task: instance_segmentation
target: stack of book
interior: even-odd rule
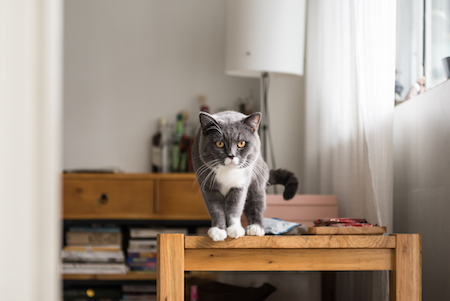
[[[156,240],[152,239],[146,240],[138,240],[130,239],[129,242],[127,262],[130,271],[138,272],[142,271],[145,272],[152,271],[156,271],[156,263],[157,265],[156,256],[157,252],[156,245]]]
[[[66,244],[61,253],[63,262],[62,269],[62,274],[126,274],[128,269],[125,263],[125,257],[121,248],[122,244],[122,234],[119,227],[71,227],[66,233]]]
[[[157,300],[156,297],[156,285],[143,285],[135,284],[137,285],[129,284],[125,284],[127,285],[122,285],[122,296],[121,301],[129,300],[152,301]]]
[[[187,234],[188,232],[186,228],[130,228],[130,238],[127,251],[128,254],[127,259],[127,264],[130,270],[136,272],[145,272],[156,271],[157,257],[156,259],[157,251],[156,237],[160,233],[180,233]]]

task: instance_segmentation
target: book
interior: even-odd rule
[[[157,246],[157,241],[155,240],[138,240],[130,239],[129,242],[129,249],[133,249],[152,250],[156,250]]]
[[[185,235],[189,234],[188,233],[188,229],[186,228],[130,228],[130,237],[133,238],[156,238],[158,234],[163,233],[181,233]]]
[[[127,260],[128,263],[140,263],[153,262],[157,262],[157,259],[155,254],[155,257],[137,257],[139,258],[128,257]]]
[[[121,232],[121,228],[117,227],[69,227],[69,232]]]
[[[127,250],[128,254],[128,258],[155,258],[157,257],[157,253],[156,250],[152,251],[153,250],[143,250],[133,249],[129,249]]]
[[[66,232],[66,237],[67,245],[115,245],[113,244],[122,245],[122,232],[71,232]]]
[[[122,286],[122,292],[125,293],[156,293],[157,289],[156,290],[156,285],[146,284],[125,284],[123,285]]]
[[[121,250],[121,245],[103,245],[99,246],[85,245],[80,245],[78,246],[64,246],[63,249],[67,251],[112,251],[112,252]]]
[[[61,256],[62,260],[66,262],[124,262],[125,258],[123,251],[77,251],[61,250]]]
[[[128,271],[128,267],[123,263],[62,263],[61,268],[61,273],[64,274],[126,274]]]
[[[144,266],[137,266],[129,267],[130,271],[134,271],[149,272],[153,272],[157,270],[156,264],[154,267]]]
[[[129,262],[127,263],[130,268],[135,267],[149,267],[156,268],[157,262],[155,261],[151,262]]]

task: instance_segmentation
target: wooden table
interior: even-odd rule
[[[349,235],[265,236],[261,237],[247,236],[236,239],[227,238],[224,242],[214,242],[207,236],[185,236],[181,234],[159,234],[158,238],[157,271],[157,301],[184,301],[184,271],[343,271],[390,270],[390,301],[418,301],[422,299],[421,235],[417,234],[397,234],[389,236]]]

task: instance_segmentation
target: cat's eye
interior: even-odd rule
[[[224,146],[224,142],[222,141],[218,141],[217,140],[216,145],[218,148],[223,148]]]
[[[237,145],[238,145],[239,148],[241,148],[245,147],[246,143],[246,141],[239,141]]]

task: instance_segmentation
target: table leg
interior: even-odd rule
[[[184,234],[159,234],[157,238],[157,301],[184,301]]]
[[[396,234],[396,263],[395,270],[390,272],[390,301],[422,301],[422,275],[421,234]]]

